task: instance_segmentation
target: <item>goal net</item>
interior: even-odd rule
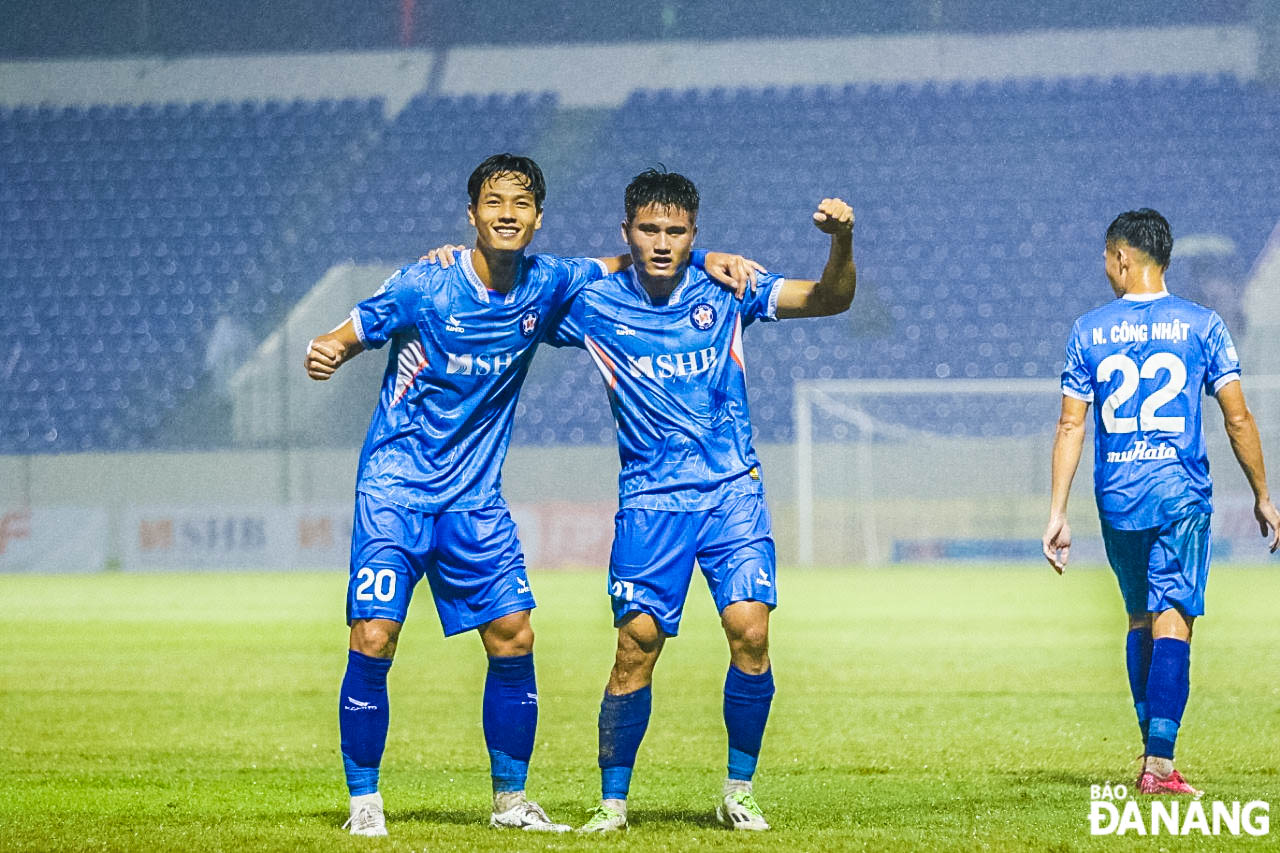
[[[950,561],[1040,561],[1040,538],[1047,515],[1050,485],[1050,455],[1062,395],[1057,380],[1031,379],[959,380],[804,381],[795,386],[796,464],[796,552],[801,565],[873,565]],[[1215,485],[1215,561],[1262,562],[1268,557],[1252,518],[1252,495],[1232,456],[1215,402],[1205,399],[1204,421]],[[1072,562],[1079,565],[1105,563],[1093,494],[1092,410],[1086,421],[1088,434],[1072,490],[1070,512],[1073,534]],[[1280,377],[1245,377],[1245,392],[1263,433],[1264,451],[1274,467],[1280,464]]]

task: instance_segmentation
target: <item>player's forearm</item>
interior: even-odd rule
[[[320,335],[309,342],[304,360],[304,368],[311,378],[320,381],[328,379],[341,365],[363,351],[364,347],[355,331],[353,322],[349,319],[331,332]]]
[[[1233,452],[1244,474],[1257,501],[1270,500],[1266,479],[1265,465],[1258,428],[1251,413],[1247,409],[1242,416],[1226,419],[1225,426]]]
[[[353,334],[349,337],[341,335],[335,331],[320,336],[314,340],[332,342],[337,349],[338,359],[338,366],[350,360],[364,351],[364,346]]]
[[[1052,453],[1051,499],[1050,516],[1065,516],[1071,487],[1082,453],[1084,434],[1083,424],[1059,422]]]
[[[850,307],[856,291],[856,268],[853,256],[852,231],[832,235],[828,259],[821,276],[817,283],[814,294],[818,299],[824,314],[835,314],[843,312]]]

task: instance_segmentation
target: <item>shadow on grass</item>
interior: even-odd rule
[[[434,824],[479,827],[488,828],[488,812],[485,808],[456,809],[418,808],[406,810],[397,809],[392,816],[398,822],[416,822]]]
[[[715,817],[713,808],[695,810],[685,808],[641,807],[630,810],[628,815],[629,823],[634,827],[686,827],[690,825],[701,828],[721,828]]]
[[[655,829],[702,828],[718,829],[722,828],[715,818],[713,809],[697,810],[682,808],[645,807],[633,810],[629,816],[632,826]],[[411,823],[488,828],[487,813],[474,809],[444,809],[419,808],[406,810],[398,809],[388,815],[388,821],[399,825]],[[319,823],[340,826],[347,819],[347,813],[336,810],[312,811],[301,816]]]
[[[446,825],[488,827],[488,813],[481,809],[441,809],[419,808],[410,810],[398,809],[388,813],[388,822],[397,824],[411,822]],[[299,816],[325,824],[331,823],[335,826],[341,826],[349,817],[345,811],[330,809],[310,812]]]
[[[1020,770],[1015,773],[1003,774],[1008,777],[1030,782],[1066,785],[1086,789],[1091,785],[1098,784],[1098,779],[1094,776],[1086,775],[1082,773],[1051,769],[1037,769],[1033,770]]]

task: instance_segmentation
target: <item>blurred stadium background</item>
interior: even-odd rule
[[[891,4],[796,0],[474,3],[434,0],[179,3],[169,0],[0,4],[0,435],[0,572],[345,567],[354,467],[385,356],[364,355],[325,386],[307,382],[299,365],[306,340],[331,326],[396,268],[441,243],[467,241],[465,179],[476,162],[500,149],[531,154],[550,182],[544,226],[532,249],[563,254],[617,254],[622,188],[633,173],[658,163],[691,176],[703,192],[700,244],[750,255],[779,272],[815,277],[826,251],[808,216],[822,195],[843,195],[857,210],[858,297],[847,316],[752,328],[746,345],[752,411],[784,563],[834,565],[1035,559],[1047,496],[1049,451],[1065,337],[1075,316],[1110,297],[1100,264],[1102,232],[1118,211],[1152,205],[1171,219],[1177,242],[1170,287],[1219,311],[1235,333],[1271,462],[1280,458],[1280,186],[1280,6],[1270,1],[916,0]],[[585,356],[542,352],[524,390],[505,479],[531,562],[542,567],[602,566],[612,529],[617,465],[609,409]],[[1264,559],[1244,489],[1211,408],[1207,420],[1219,477],[1219,555],[1249,563]],[[1099,554],[1085,462],[1072,509],[1086,559]]]

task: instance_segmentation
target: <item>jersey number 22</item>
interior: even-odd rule
[[[1116,353],[1106,357],[1097,366],[1097,380],[1099,384],[1107,382],[1115,372],[1121,372],[1121,385],[1103,401],[1101,412],[1103,422],[1109,434],[1130,433],[1140,430],[1147,431],[1184,432],[1186,419],[1182,416],[1157,415],[1160,408],[1177,397],[1185,387],[1187,375],[1186,366],[1177,355],[1167,352],[1154,353],[1139,366],[1128,355]],[[1162,369],[1168,372],[1167,381],[1143,400],[1137,417],[1117,417],[1116,411],[1132,398],[1139,388],[1140,379],[1154,379]]]

